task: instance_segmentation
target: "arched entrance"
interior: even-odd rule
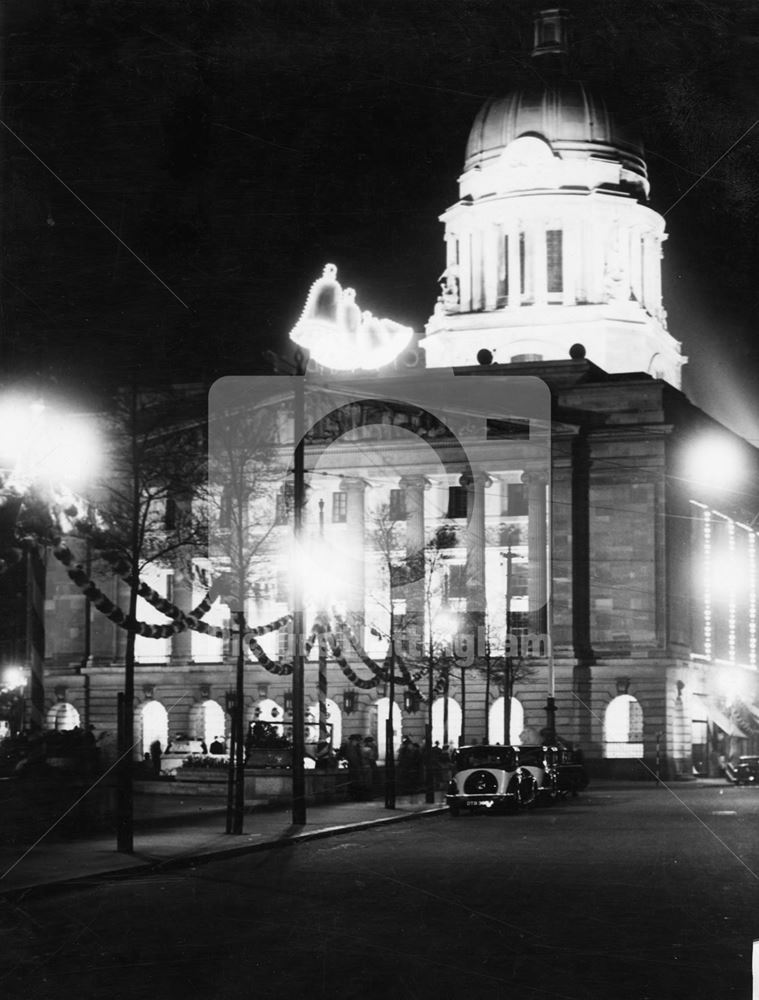
[[[451,697],[445,698],[441,697],[434,701],[432,707],[432,738],[433,744],[437,742],[442,746],[454,747],[458,745],[462,729],[462,712],[458,703]],[[447,727],[446,724],[446,713],[445,708],[446,700],[448,705],[447,714]]]
[[[46,717],[46,727],[48,730],[61,731],[67,731],[72,730],[80,725],[80,715],[77,709],[71,704],[67,702],[59,702],[51,707],[48,711]]]
[[[521,735],[524,729],[524,710],[520,701],[516,697],[511,697],[510,733],[508,741],[504,741],[504,697],[502,696],[493,702],[489,710],[488,723],[488,739],[491,744],[497,743],[504,745],[506,742],[511,745],[521,745],[522,741]]]
[[[621,694],[614,698],[607,706],[604,719],[604,757],[611,759],[638,758],[643,757],[643,712],[640,703],[630,694]]]
[[[326,702],[326,721],[328,725],[328,735],[334,748],[338,748],[342,741],[342,713],[336,702],[328,698]],[[310,724],[311,720],[317,724],[308,726],[306,737],[307,741],[317,741],[319,737],[318,721],[319,717],[319,704],[311,704],[307,710],[307,720]]]
[[[227,718],[221,705],[210,698],[201,704],[200,723],[198,738],[204,742],[207,747],[219,736],[223,741],[226,735],[226,724]]]
[[[141,756],[149,754],[151,745],[157,740],[160,744],[162,752],[166,750],[169,736],[169,725],[168,714],[163,704],[155,700],[149,700],[139,707],[137,714],[138,727],[136,734],[141,750]]]
[[[378,751],[378,760],[381,765],[384,761],[386,756],[386,724],[388,719],[390,702],[388,697],[378,699],[376,706],[376,731],[375,735]],[[396,702],[393,706],[393,746],[395,755],[400,747],[402,736],[402,718],[400,708]]]

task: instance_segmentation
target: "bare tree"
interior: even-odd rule
[[[228,578],[227,599],[234,605],[238,639],[235,693],[230,760],[227,833],[242,834],[244,811],[244,687],[246,608],[250,594],[256,590],[266,569],[265,562],[276,536],[277,525],[286,525],[292,515],[292,491],[288,488],[287,467],[278,444],[278,423],[284,413],[276,401],[263,405],[249,396],[243,382],[237,388],[231,387],[225,395],[223,407],[213,407],[209,428],[209,475],[205,498],[210,528],[210,552],[217,566],[226,570]]]
[[[89,510],[76,523],[76,530],[88,540],[97,556],[101,556],[128,583],[124,690],[119,713],[119,777],[117,849],[130,854],[133,848],[133,813],[131,759],[134,740],[133,721],[135,650],[140,575],[149,564],[172,567],[184,564],[187,570],[193,557],[205,549],[205,524],[192,500],[205,477],[204,429],[200,398],[180,390],[140,391],[134,383],[130,389],[118,393],[104,420],[108,450],[104,472]]]

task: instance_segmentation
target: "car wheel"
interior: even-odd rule
[[[449,812],[450,816],[454,818],[459,816],[460,811],[458,807],[453,806],[449,806]]]
[[[517,797],[518,807],[523,810],[532,808],[535,804],[537,799],[537,788],[535,780],[530,776],[525,776],[519,780],[517,788]]]

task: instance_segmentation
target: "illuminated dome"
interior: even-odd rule
[[[547,143],[555,156],[563,160],[591,159],[620,165],[620,185],[640,189],[645,195],[648,189],[647,170],[640,141],[624,130],[608,110],[603,100],[593,95],[579,82],[564,80],[544,86],[526,88],[504,96],[495,96],[488,100],[477,114],[468,139],[465,160],[465,171],[482,169],[498,159],[515,140],[529,136],[535,137]]]

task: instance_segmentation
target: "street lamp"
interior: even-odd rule
[[[25,700],[24,696],[27,680],[26,672],[21,668],[14,666],[4,668],[0,682],[0,706],[7,717],[9,735],[13,736],[19,733],[23,727],[24,708]]]
[[[51,507],[69,506],[73,498],[70,490],[80,485],[92,472],[99,451],[96,433],[86,416],[53,411],[39,398],[29,398],[17,393],[9,393],[0,403],[0,470],[4,473],[2,487],[2,504],[10,513],[9,534],[14,537],[21,508],[34,491],[46,509],[46,521]],[[36,544],[26,545],[27,613],[26,628],[28,657],[31,673],[31,702],[30,723],[33,728],[42,729],[44,714],[44,692],[43,675],[45,648],[44,610],[45,606],[45,571],[44,547],[48,539],[39,537],[47,529],[44,524],[41,532],[37,533]]]

